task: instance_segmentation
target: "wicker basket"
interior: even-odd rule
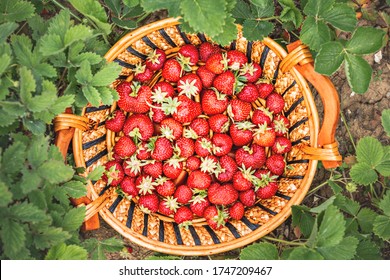
[[[202,219],[196,219],[189,228],[179,227],[172,218],[157,214],[145,214],[139,208],[135,200],[129,200],[118,195],[112,187],[108,186],[101,180],[88,183],[88,197],[74,202],[87,205],[86,224],[90,223],[96,225],[97,212],[112,227],[130,241],[154,251],[179,255],[209,255],[223,252],[244,246],[266,235],[285,221],[291,215],[291,206],[300,203],[305,196],[314,177],[318,160],[323,160],[325,167],[336,167],[341,160],[334,137],[339,111],[339,102],[337,93],[329,79],[314,73],[311,55],[308,48],[298,42],[288,46],[289,54],[280,46],[269,38],[259,41],[249,42],[243,37],[238,26],[238,38],[225,49],[236,49],[246,54],[249,61],[257,61],[263,69],[263,75],[272,81],[276,91],[284,97],[286,105],[284,114],[290,121],[289,137],[293,146],[286,159],[290,167],[281,177],[279,182],[280,186],[277,194],[270,199],[260,200],[252,207],[246,210],[244,218],[238,221],[234,220],[230,221],[220,230],[214,230]],[[81,116],[76,116],[67,112],[55,118],[56,142],[65,157],[69,142],[73,140],[73,153],[76,165],[86,167],[86,174],[109,160],[110,152],[116,135],[106,130],[104,123],[109,113],[115,109],[116,103],[111,106],[85,107]],[[132,70],[136,64],[145,60],[147,54],[157,47],[164,50],[168,56],[175,54],[182,45],[190,43],[196,45],[210,39],[202,34],[184,34],[181,30],[177,19],[170,18],[147,25],[128,34],[115,44],[106,55],[106,60],[118,62],[123,68],[122,73],[112,85],[114,87],[123,80],[132,81]],[[324,120],[320,131],[316,107],[306,79],[315,86],[323,98],[324,108]],[[153,83],[160,79],[157,73]]]

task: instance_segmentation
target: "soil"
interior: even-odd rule
[[[390,138],[387,137],[381,125],[381,112],[385,109],[390,108],[390,71],[389,49],[388,45],[379,52],[376,56],[382,56],[381,60],[374,61],[374,54],[366,57],[373,69],[372,81],[368,91],[362,95],[353,93],[348,84],[343,68],[330,77],[339,93],[341,109],[341,115],[336,134],[336,138],[339,144],[339,150],[344,159],[349,160],[354,160],[348,156],[354,155],[354,145],[364,136],[373,136],[386,145],[390,145]],[[129,250],[107,254],[107,259],[120,260],[126,259],[133,260],[140,260],[156,254],[155,252],[148,250],[130,242],[128,240],[124,240],[125,245]],[[83,238],[96,238],[100,240],[106,239],[114,236],[118,238],[123,238],[103,220],[101,220],[101,225],[99,229],[82,233]],[[292,240],[299,238],[299,232],[291,226],[291,218],[270,234],[281,239]],[[328,188],[324,187],[319,191],[305,199],[302,203],[310,207],[316,206],[322,202],[324,198],[331,196],[332,192]],[[329,172],[323,168],[319,168],[312,183],[312,188],[318,186],[329,178]],[[363,204],[371,199],[362,187],[354,194],[356,199]],[[237,258],[239,250],[236,250],[219,255],[215,255],[210,258],[214,259]],[[318,95],[313,89],[320,117],[322,114],[322,105]],[[165,17],[165,14],[159,14],[148,19],[145,23],[154,21]],[[390,258],[390,249],[387,247],[383,253],[386,260]]]

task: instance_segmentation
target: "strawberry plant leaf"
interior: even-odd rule
[[[87,189],[84,183],[83,183],[79,181],[72,180],[70,181],[65,183],[60,187],[64,189],[69,197],[75,198],[79,198],[86,195],[87,193]]]
[[[300,11],[295,5],[294,1],[292,0],[279,0],[278,2],[282,7],[283,9],[280,15],[280,20],[284,22],[286,22],[291,21],[297,29],[300,26],[303,20],[303,17]]]
[[[345,61],[345,71],[347,76],[348,82],[353,91],[357,93],[362,94],[366,92],[371,81],[372,69],[368,62],[362,58],[358,56],[352,55],[346,52]]]
[[[270,17],[274,15],[275,8],[274,5],[274,1],[270,0],[250,0],[250,1],[253,6],[254,13],[255,17],[262,18],[266,17]]]
[[[378,177],[377,173],[366,163],[362,162],[364,163],[358,163],[352,166],[350,173],[352,180],[359,184],[367,186],[377,181]]]
[[[11,214],[12,212],[12,217],[22,222],[29,222],[36,223],[46,219],[47,217],[47,213],[30,203],[24,202],[11,206],[10,209]]]
[[[66,165],[61,161],[56,160],[54,159],[50,159],[41,165],[38,169],[38,174],[49,182],[54,184],[69,181],[72,177],[74,173],[74,172],[71,166]]]
[[[20,97],[21,101],[25,104],[29,102],[29,101],[32,97],[32,92],[35,91],[36,87],[36,83],[34,78],[30,70],[25,67],[21,67],[19,71],[20,80]]]
[[[318,213],[317,214],[325,210],[326,210],[329,205],[333,204],[334,200],[335,202],[336,196],[332,196],[320,205],[316,207],[310,209],[310,212],[314,213]]]
[[[4,0],[0,1],[0,22],[14,22],[12,21],[20,22],[25,20],[33,16],[35,11],[35,8],[33,4],[28,1],[20,1],[22,0],[17,1],[13,0]]]
[[[308,0],[306,5],[304,7],[304,13],[307,15],[311,16],[316,17],[320,16],[324,14],[331,9],[335,1],[336,0]]]
[[[92,171],[88,173],[87,178],[89,180],[95,181],[99,180],[102,176],[105,170],[104,166],[97,166],[97,167],[92,170]]]
[[[380,251],[380,249],[376,243],[370,240],[366,239],[360,241],[356,249],[356,253],[355,258],[357,260],[380,260],[382,259]]]
[[[386,193],[380,201],[378,205],[381,210],[382,210],[384,214],[390,217],[390,191],[387,191]]]
[[[341,195],[337,195],[335,200],[333,204],[339,208],[341,210],[353,216],[356,216],[360,209],[360,205],[359,203],[340,194]]]
[[[180,7],[181,1],[179,0],[141,0],[140,3],[143,9],[147,12],[153,12],[157,10],[167,9],[170,16],[175,17],[179,16],[181,15],[180,11]]]
[[[122,68],[119,64],[111,62],[112,63],[107,63],[102,67],[100,69],[97,73],[95,73],[91,81],[91,85],[99,87],[100,86],[106,86],[110,84],[115,81],[115,80],[119,75],[122,69]]]
[[[101,99],[99,91],[94,87],[89,85],[88,86],[84,86],[82,89],[82,91],[85,97],[91,104],[91,105],[96,106],[96,107],[100,105]]]
[[[94,65],[99,63],[102,61],[102,57],[92,52],[84,52],[82,53],[78,53],[77,56],[73,57],[70,58],[71,63],[76,66],[80,66],[80,65],[83,61],[87,61],[90,65]]]
[[[34,171],[26,170],[28,169],[23,169],[22,172],[23,175],[22,178],[20,185],[20,189],[22,190],[23,194],[27,194],[34,190],[37,190],[41,185],[43,181],[41,177]]]
[[[54,104],[57,98],[57,90],[55,86],[52,82],[45,80],[42,83],[42,91],[40,95],[36,95],[29,100],[26,104],[28,109],[32,112],[39,112],[45,110],[46,110],[53,104]]]
[[[132,20],[126,19],[127,20],[122,20],[118,18],[112,18],[112,22],[121,27],[125,29],[135,29],[137,26],[137,22]]]
[[[80,24],[79,24],[69,28],[66,32],[64,36],[64,47],[68,47],[69,46],[73,43],[80,40],[86,40],[92,36],[93,35],[92,30],[88,27],[84,25]]]
[[[373,53],[379,50],[384,45],[386,33],[383,30],[372,27],[358,27],[352,35],[351,39],[347,42],[346,46],[346,50],[351,53],[361,55]]]
[[[153,255],[148,257],[144,260],[164,260],[162,261],[167,260],[181,260],[181,258],[177,256],[166,255],[162,256],[157,256]]]
[[[251,18],[253,17],[251,7],[248,3],[240,1],[238,1],[232,11],[232,16],[237,19],[241,19],[239,21],[241,24],[243,20],[246,19]]]
[[[322,16],[326,22],[330,23],[332,25],[336,28],[344,31],[348,31],[352,32],[354,29],[357,23],[356,14],[353,8],[343,3],[337,3],[330,9],[326,11],[322,14]]]
[[[8,54],[4,54],[0,56],[0,61],[2,61],[2,64],[0,66],[0,76],[6,71],[11,62],[11,58]],[[2,84],[1,81],[0,84]]]
[[[140,1],[141,0],[123,0],[123,2],[122,0],[123,4],[130,8],[134,7],[138,5],[139,5]]]
[[[6,207],[10,202],[11,204],[13,196],[12,194],[9,190],[9,189],[6,184],[0,181],[0,207]]]
[[[1,174],[8,174],[12,175],[19,172],[23,168],[26,157],[26,145],[20,141],[15,141],[14,143],[5,150],[2,157],[1,170]]]
[[[9,36],[10,35],[17,29],[18,26],[19,25],[14,22],[7,22],[0,24],[0,43],[3,43]]]
[[[317,248],[317,251],[327,260],[351,260],[355,256],[357,247],[359,242],[357,238],[350,236],[341,240],[337,245],[330,247],[321,247]]]
[[[120,240],[116,238],[111,238],[103,240],[98,240],[95,238],[91,238],[84,241],[83,245],[88,251],[90,253],[91,259],[96,260],[104,260],[106,259],[105,252],[116,252],[120,251],[123,247],[124,246],[123,241]]]
[[[2,225],[0,233],[3,248],[3,252],[12,259],[13,256],[17,255],[20,250],[25,246],[26,237],[26,233],[21,224],[13,220],[9,219],[5,219],[2,221]]]
[[[277,260],[278,258],[278,251],[275,245],[270,243],[262,242],[258,243],[256,243],[246,247],[241,251],[240,255],[240,259],[243,260]]]
[[[384,149],[384,153],[383,157],[381,161],[376,167],[376,169],[381,175],[386,176],[390,176],[390,146],[385,146]]]
[[[362,231],[362,233],[368,233],[366,234],[372,233],[374,221],[378,214],[372,210],[368,208],[365,207],[361,209],[357,215],[357,220]]]
[[[331,37],[331,32],[329,28],[324,21],[320,20],[316,20],[313,16],[308,16],[303,23],[301,31],[301,34],[300,38],[304,44],[306,44],[312,49],[318,51],[324,43],[330,41]]]
[[[381,119],[382,125],[385,131],[390,138],[390,109],[386,109],[382,111]]]
[[[62,243],[57,245],[50,248],[45,258],[47,260],[86,260],[88,256],[88,252],[83,248],[79,246],[75,245],[67,245],[64,243]]]
[[[47,227],[42,230],[43,231],[38,234],[34,235],[34,239],[33,241],[37,249],[41,249],[41,250],[49,248],[54,245],[59,244],[68,240],[71,236],[69,233],[64,231],[60,228],[51,227]]]
[[[360,139],[357,144],[356,152],[356,156],[359,163],[366,163],[372,168],[374,168],[381,162],[384,155],[384,150],[382,144],[376,138],[369,136],[367,136]]]
[[[378,215],[375,220],[374,223],[373,232],[379,237],[384,240],[389,240],[390,238],[390,216]]]
[[[293,206],[292,207],[292,222],[293,226],[298,226],[304,236],[307,237],[309,236],[313,228],[315,218],[311,215],[309,211],[310,210],[308,207],[301,205],[295,205]]]
[[[248,19],[244,21],[243,26],[243,35],[249,40],[261,40],[265,37],[269,35],[272,31],[274,27],[274,26],[271,22],[265,21],[261,21]]]
[[[324,258],[323,256],[313,249],[304,247],[296,247],[298,248],[294,248],[290,253],[288,257],[289,260],[323,260]]]
[[[42,39],[39,46],[39,49],[41,53],[47,56],[55,55],[63,51],[64,49],[63,42],[61,36],[56,34],[48,34],[41,38]]]
[[[46,124],[42,121],[29,118],[23,118],[22,120],[24,128],[30,131],[32,134],[37,135],[45,133],[46,129]]]
[[[102,104],[105,104],[110,105],[115,101],[119,99],[118,93],[113,89],[106,87],[99,87],[98,90],[100,94]]]
[[[83,85],[89,85],[93,79],[92,71],[88,61],[84,60],[80,65],[80,67],[78,71],[76,72],[75,77],[77,80],[77,82]]]
[[[223,46],[229,45],[229,43],[236,39],[237,35],[237,26],[234,21],[234,18],[229,15],[226,19],[226,21],[223,32],[213,37],[213,40]]]
[[[330,76],[338,70],[342,64],[344,60],[344,47],[340,42],[336,41],[332,41],[323,44],[320,49],[315,59],[315,71],[322,74]]]
[[[336,245],[340,243],[344,236],[345,230],[345,220],[342,214],[336,206],[330,205],[324,212],[322,220],[319,224],[318,231],[316,238],[316,243],[317,247],[331,247]]]
[[[66,231],[74,231],[80,228],[83,222],[85,216],[86,210],[85,205],[81,207],[73,208],[68,211],[67,212],[63,218],[61,225],[62,228]]]

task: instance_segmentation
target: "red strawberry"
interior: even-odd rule
[[[182,67],[179,62],[175,59],[171,58],[172,59],[168,59],[165,63],[162,70],[162,75],[164,79],[170,82],[178,82],[180,78],[182,75],[183,70]]]
[[[273,153],[280,154],[282,154],[287,153],[291,151],[292,145],[290,140],[283,136],[278,136],[280,137],[276,137],[274,145],[273,144],[272,149]]]
[[[196,156],[192,156],[188,158],[186,162],[186,166],[189,170],[193,171],[199,169],[201,164],[201,160],[197,157]]]
[[[127,112],[142,113],[147,113],[151,107],[148,105],[152,103],[151,97],[152,95],[150,86],[145,85],[139,85],[139,83],[135,83],[131,84],[127,82],[123,82],[115,88],[119,94],[118,107]]]
[[[239,70],[242,66],[248,62],[248,60],[245,54],[237,50],[229,50],[227,53],[228,65],[230,69],[235,70]]]
[[[179,205],[176,200],[176,199],[171,196],[166,197],[160,201],[158,211],[162,214],[166,216],[170,216],[174,214],[177,210],[179,206]]]
[[[128,158],[135,153],[135,152],[137,148],[133,141],[130,137],[126,136],[123,136],[119,138],[119,139],[115,144],[113,149],[116,154],[121,158]]]
[[[219,210],[215,205],[210,205],[204,210],[204,214],[203,215],[210,227],[214,229],[215,230],[221,229],[225,224],[228,219],[228,213],[223,210]]]
[[[274,145],[276,137],[276,134],[273,128],[272,127],[268,127],[266,123],[263,124],[258,126],[254,133],[254,143],[264,147],[271,147]]]
[[[229,130],[230,122],[228,116],[223,114],[217,114],[210,117],[209,118],[209,125],[211,130],[217,133],[225,133]]]
[[[124,113],[120,110],[117,110],[113,112],[107,117],[105,124],[106,128],[114,132],[119,132],[122,130],[126,117]]]
[[[190,99],[186,96],[182,95],[177,97],[177,98],[180,103],[175,113],[173,113],[173,118],[178,121],[182,123],[192,122],[191,121],[196,118],[202,113],[202,109],[200,103],[194,101]]]
[[[155,188],[155,184],[153,180],[155,180],[150,176],[142,175],[138,177],[137,177],[135,181],[136,186],[139,190],[139,193],[140,195],[151,194],[154,192]]]
[[[191,65],[196,65],[199,59],[199,52],[197,48],[193,45],[191,44],[187,44],[185,45],[184,45],[179,49],[178,54],[186,58],[189,58],[189,64]]]
[[[252,188],[253,184],[252,183],[254,171],[250,168],[246,169],[244,166],[243,168],[239,168],[241,169],[235,173],[234,172],[233,181],[233,186],[236,190],[241,191],[245,191],[251,188]]]
[[[194,145],[195,153],[201,157],[205,157],[211,154],[213,150],[213,145],[209,137],[199,137],[195,142],[195,147]]]
[[[221,172],[217,172],[220,170],[215,171],[217,179],[221,182],[227,182],[231,180],[232,180],[233,177],[238,168],[236,163],[234,159],[228,155],[226,155],[221,157],[220,157],[219,161],[221,169],[225,171]]]
[[[153,103],[152,106],[151,110],[149,114],[149,116],[155,124],[156,123],[160,123],[169,116],[166,115],[163,109],[161,104]]]
[[[228,70],[222,73],[215,77],[213,81],[213,87],[214,87],[220,92],[227,95],[233,95],[235,91],[236,78],[233,72]]]
[[[217,74],[215,74],[206,68],[206,66],[202,65],[204,66],[200,66],[196,71],[196,73],[199,77],[201,81],[204,88],[210,88],[216,75]]]
[[[286,164],[283,156],[278,154],[273,154],[275,155],[271,155],[266,161],[266,165],[267,167],[273,174],[278,175],[282,175],[286,166]]]
[[[203,118],[196,118],[190,123],[189,128],[185,133],[190,134],[186,137],[190,138],[197,139],[198,137],[207,136],[209,135],[210,127],[209,129],[209,124],[207,120]],[[188,137],[191,136],[193,137]]]
[[[250,83],[247,83],[241,90],[237,95],[237,96],[240,100],[245,101],[250,103],[256,101],[258,98],[258,92],[257,88],[254,84]]]
[[[172,157],[173,153],[173,148],[171,143],[168,139],[164,138],[157,138],[157,139],[152,146],[152,150],[151,157],[156,160],[161,161],[166,160]]]
[[[141,140],[144,141],[148,140],[153,136],[154,132],[154,127],[152,122],[149,118],[148,116],[141,114],[134,114],[130,116],[129,116],[125,122],[123,129],[124,134],[133,138],[134,142],[137,143]]]
[[[266,160],[266,156],[264,147],[262,147],[256,144],[252,144],[252,146],[251,147],[245,146],[237,150],[235,156],[236,162],[238,166],[245,166],[245,168],[249,168],[256,169],[261,168],[264,164]]]
[[[251,104],[247,102],[237,99],[232,99],[227,109],[229,115],[234,121],[238,122],[246,120],[250,114],[251,110]]]
[[[199,47],[199,56],[201,61],[206,62],[209,57],[214,54],[222,52],[221,51],[221,50],[218,46],[213,44],[209,42],[203,42]]]
[[[255,192],[251,187],[249,190],[243,191],[239,193],[239,199],[243,204],[245,206],[250,207],[254,205],[256,201],[256,196]]]
[[[234,219],[237,220],[241,220],[243,218],[245,210],[244,206],[240,201],[236,201],[229,209],[229,216]]]
[[[138,190],[136,187],[135,182],[135,178],[125,176],[120,184],[120,186],[123,192],[128,195],[134,197],[136,197],[138,194]]]
[[[146,83],[146,82],[150,81],[153,76],[154,72],[151,69],[146,67],[146,65],[142,65],[141,63],[138,63],[135,68],[134,71],[134,79],[142,83]]]
[[[200,170],[211,175],[216,173],[217,171],[221,171],[221,169],[218,162],[218,158],[213,155],[209,155],[205,157],[202,157],[201,159]]]
[[[195,198],[191,199],[190,208],[192,212],[196,215],[200,217],[202,217],[205,210],[209,205],[210,207],[210,203],[206,195],[200,195],[200,194],[195,196],[193,197]]]
[[[227,61],[226,54],[218,53],[214,53],[216,54],[210,55],[210,56],[207,60],[205,65],[207,69],[217,75],[223,73],[227,68]]]
[[[172,118],[167,118],[162,121],[161,120],[160,131],[160,135],[172,141],[175,140],[180,139],[178,138],[182,137],[183,131],[183,127],[181,123],[176,120]]]
[[[138,145],[137,155],[137,159],[142,160],[146,160],[150,158],[151,156],[151,152],[149,151],[147,142],[143,142]]]
[[[252,129],[256,126],[250,122],[246,121],[244,122],[239,122],[233,123],[230,127],[230,135],[233,141],[233,144],[237,146],[243,146],[248,144],[252,141],[253,137]]]
[[[145,62],[146,67],[153,71],[161,70],[166,60],[166,55],[164,51],[160,49],[156,49],[149,53],[147,58]]]
[[[193,217],[193,213],[192,213],[191,209],[186,206],[181,206],[181,207],[177,209],[176,213],[174,215],[174,219],[177,224],[181,224],[192,221]]]
[[[166,197],[171,196],[173,195],[176,189],[176,187],[173,181],[165,177],[158,177],[155,182],[157,186],[156,185],[156,189],[157,193],[161,195]]]
[[[208,190],[208,196],[210,203],[218,205],[228,205],[234,202],[238,199],[238,191],[233,188],[232,184],[227,184],[221,185],[218,183],[214,183],[212,184],[211,184]]]
[[[202,190],[206,189],[210,186],[212,179],[210,175],[206,173],[199,170],[194,170],[196,171],[192,171],[189,175],[187,181],[188,186],[193,189],[198,189]]]
[[[195,150],[195,142],[191,139],[183,137],[180,137],[176,142],[175,150],[178,150],[178,155],[182,158],[188,158],[194,154]]]
[[[268,111],[268,109],[261,107],[259,107],[255,110],[254,111],[252,117],[252,123],[256,125],[261,125],[265,123],[269,126],[270,124],[271,126],[272,118],[272,113]]]
[[[219,156],[227,155],[231,150],[233,146],[233,142],[231,137],[228,135],[227,134],[215,133],[212,138],[213,150],[214,155]]]
[[[121,164],[123,163],[123,158],[122,158],[117,154],[114,152],[112,154],[112,160],[113,160]]]
[[[278,185],[277,182],[269,182],[266,186],[262,187],[259,188],[256,192],[256,196],[261,199],[266,199],[270,198],[275,195],[278,189]]]
[[[163,167],[162,162],[158,161],[153,161],[150,163],[146,164],[143,168],[143,170],[144,174],[149,175],[154,178],[156,178],[162,175],[163,171]]]
[[[175,91],[172,85],[169,83],[165,81],[161,81],[157,83],[152,87],[152,97],[153,102],[160,104],[164,101],[165,98],[170,97],[174,97],[175,93]]]
[[[165,176],[173,180],[179,177],[179,176],[183,170],[183,164],[181,160],[177,158],[173,157],[165,161],[163,165],[163,172]]]
[[[273,114],[278,114],[282,112],[284,108],[285,104],[285,102],[283,98],[280,94],[273,92],[266,98],[266,106],[270,112],[275,113]]]
[[[251,62],[253,63],[247,63],[243,65],[242,66],[240,70],[240,75],[246,78],[246,82],[251,83],[255,83],[261,76],[262,75],[262,71],[261,66],[257,63],[255,62]]]
[[[257,84],[256,85],[258,90],[259,96],[260,98],[265,99],[273,92],[274,88],[274,86],[272,84],[268,83],[259,83]]]
[[[190,98],[199,94],[202,89],[202,83],[201,79],[197,75],[193,73],[189,73],[180,78],[177,84],[177,90],[180,96],[181,95],[185,95],[189,98]]]
[[[133,91],[132,84],[126,81],[120,84],[116,87],[116,91],[117,91],[119,95],[119,99],[117,103],[119,108],[120,108],[126,112],[130,112],[135,105],[136,101],[136,97],[135,99],[136,94],[133,94]]]
[[[141,211],[145,212],[146,213],[153,213],[158,211],[160,201],[158,196],[154,193],[150,194],[141,195],[139,198],[138,203],[138,204],[140,207]]]
[[[139,160],[135,154],[134,155],[124,161],[122,165],[124,172],[127,176],[134,177],[136,177],[141,174],[143,163]]]
[[[186,185],[181,185],[177,187],[175,192],[174,194],[174,198],[176,198],[178,203],[185,204],[186,204],[191,200],[193,193],[191,189],[191,188]]]
[[[108,161],[105,165],[105,171],[102,177],[103,181],[112,186],[118,186],[122,181],[125,175],[122,167],[121,164],[115,161]]]
[[[207,89],[202,92],[202,98],[201,100],[203,112],[209,116],[222,113],[226,110],[227,107],[229,102],[227,96],[215,90]]]
[[[290,122],[287,117],[284,116],[280,114],[276,115],[275,115],[271,125],[274,130],[275,130],[276,136],[281,136],[285,135],[288,131],[288,129],[290,126]]]

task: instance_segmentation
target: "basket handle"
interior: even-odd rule
[[[62,155],[65,162],[66,160],[68,149],[76,128],[85,131],[88,127],[88,118],[74,115],[71,109],[67,108],[64,113],[59,115],[55,117],[53,122],[54,126],[55,136],[54,143],[59,149]],[[100,228],[100,223],[98,213],[100,209],[99,207],[94,207],[94,204],[101,203],[100,201],[96,203],[86,196],[77,199],[71,198],[71,203],[75,206],[87,206],[87,211],[82,228],[84,230],[92,230]]]
[[[302,149],[307,159],[321,160],[325,168],[335,168],[341,165],[342,157],[339,153],[338,148],[338,144],[335,139],[335,135],[340,113],[340,103],[337,91],[333,84],[329,78],[318,73],[314,69],[313,59],[308,47],[299,40],[288,45],[287,48],[289,53],[282,61],[280,65],[281,72],[287,72],[293,67],[315,87],[321,98],[324,108],[324,116],[322,125],[318,137],[318,147],[311,147],[307,146]]]

